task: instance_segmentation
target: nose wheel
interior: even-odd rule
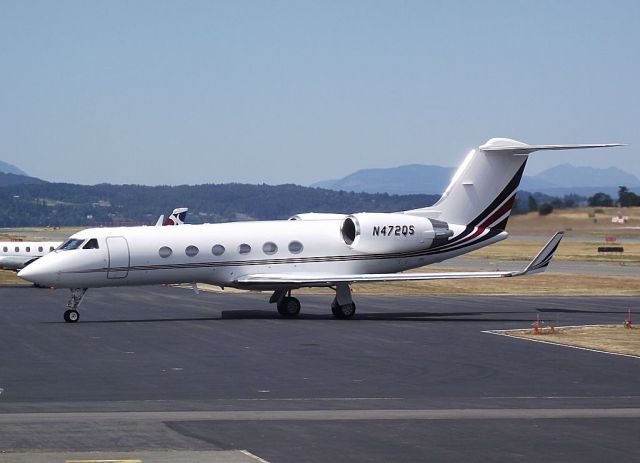
[[[79,319],[79,312],[76,310],[66,310],[64,313],[64,318],[65,322],[74,323],[78,321]]]
[[[64,313],[64,318],[65,322],[70,323],[76,323],[79,319],[79,313],[77,309],[81,302],[88,288],[75,288],[71,290],[71,296],[67,304],[67,309]]]

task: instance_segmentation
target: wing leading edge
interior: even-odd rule
[[[449,272],[415,273],[363,274],[309,274],[301,273],[279,274],[249,274],[238,278],[235,282],[239,287],[246,286],[274,285],[283,286],[289,285],[302,286],[331,286],[338,283],[360,283],[431,280],[458,279],[489,278],[516,277],[545,271],[551,260],[565,232],[557,232],[523,271],[470,272]]]

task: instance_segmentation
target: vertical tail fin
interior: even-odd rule
[[[169,217],[164,221],[163,225],[167,226],[184,224],[188,212],[188,208],[175,208]]]
[[[502,138],[493,138],[480,147],[471,151],[460,166],[439,201],[431,207],[413,210],[404,212],[414,215],[422,215],[449,223],[475,227],[504,230],[515,201],[515,195],[524,171],[528,155],[532,152],[540,150],[554,150],[596,148],[616,146],[623,146],[618,144],[576,145],[531,145],[510,139]]]

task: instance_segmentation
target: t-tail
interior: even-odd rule
[[[620,144],[543,145],[532,145],[506,138],[493,138],[481,146],[471,151],[457,170],[439,201],[430,207],[406,211],[405,214],[422,216],[452,224],[464,226],[468,230],[485,230],[490,229],[496,232],[504,230],[515,201],[515,197],[529,154],[535,151],[598,148],[625,146]]]

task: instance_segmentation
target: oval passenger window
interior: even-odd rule
[[[198,254],[199,250],[196,246],[192,245],[191,245],[186,248],[185,252],[187,256],[192,257],[196,256]]]
[[[302,252],[303,248],[303,246],[301,242],[297,241],[293,241],[289,243],[288,248],[291,253],[296,254]]]
[[[159,253],[160,257],[165,258],[166,258],[172,255],[172,250],[170,247],[164,246],[159,249]]]
[[[268,255],[272,255],[276,253],[278,249],[277,245],[275,243],[271,242],[265,242],[262,248],[264,253]]]

